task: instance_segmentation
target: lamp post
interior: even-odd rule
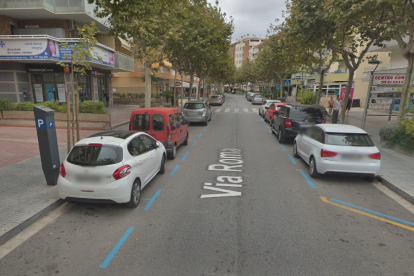
[[[365,124],[366,120],[367,112],[369,104],[371,87],[372,87],[373,79],[374,72],[375,72],[380,63],[380,61],[378,60],[371,60],[367,63],[372,64],[376,64],[376,66],[372,72],[371,70],[369,84],[367,94],[366,101],[363,118],[361,128],[364,129]]]
[[[180,112],[182,113],[183,109],[183,76],[184,70],[185,69],[181,68],[177,71],[179,71],[181,79],[181,102],[180,100],[181,104],[181,108]]]

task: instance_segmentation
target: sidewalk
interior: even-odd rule
[[[381,164],[380,179],[383,185],[384,185],[410,202],[414,205],[414,157],[402,153],[385,147],[380,140],[379,131],[382,125],[397,122],[397,117],[391,117],[391,121],[388,121],[388,117],[382,116],[367,116],[364,129],[367,131],[374,142],[381,152]],[[349,115],[345,117],[345,124],[349,124],[361,128],[364,108],[351,108]],[[387,111],[370,110],[370,114],[388,114]],[[294,97],[288,97],[286,102],[294,103],[295,99]]]
[[[0,141],[1,145],[0,164],[0,246],[13,237],[64,202],[58,199],[56,186],[47,186],[41,165],[36,129],[23,127],[0,127]],[[111,115],[111,125],[116,127],[129,122],[132,111],[139,107],[135,105],[118,105],[106,109]],[[56,129],[58,143],[60,160],[63,161],[67,154],[67,133],[65,129]],[[80,135],[81,139],[93,134],[98,131],[81,130]]]

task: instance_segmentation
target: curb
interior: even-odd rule
[[[56,208],[63,204],[65,201],[61,199],[58,199],[29,218],[28,218],[22,222],[12,228],[0,236],[0,246],[2,245],[17,235],[37,221],[49,213]]]
[[[377,176],[378,178],[381,182],[381,184],[385,186],[398,195],[402,197],[408,201],[412,204],[414,204],[414,196],[411,195],[406,192],[400,188],[389,181],[380,176]]]
[[[129,120],[121,123],[119,123],[115,125],[111,126],[111,130],[112,130],[119,127],[126,125],[127,125],[131,122]]]

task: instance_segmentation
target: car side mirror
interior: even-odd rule
[[[158,142],[156,142],[156,148],[159,148],[160,147],[160,143]]]

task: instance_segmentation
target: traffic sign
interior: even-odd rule
[[[276,87],[276,89],[280,89],[280,84],[277,84]]]
[[[54,126],[53,122],[49,122],[49,128],[53,128],[53,124]]]
[[[39,129],[46,129],[45,120],[44,118],[36,118],[36,128]]]
[[[283,85],[285,87],[290,87],[291,85],[291,80],[289,79],[285,79]]]

